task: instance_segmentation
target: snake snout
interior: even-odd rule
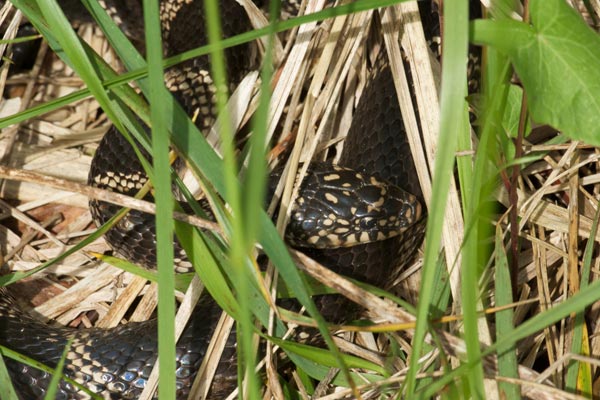
[[[327,170],[322,164],[309,171],[300,191],[300,195],[292,207],[290,222],[286,231],[286,238],[289,243],[299,247],[326,248],[348,247],[387,239],[400,234],[421,218],[421,206],[416,197],[395,186],[372,175],[357,172],[353,170],[330,165]]]
[[[397,225],[400,233],[407,229],[410,226],[421,219],[422,215],[422,208],[421,204],[415,195],[411,194],[396,186],[388,184],[389,194],[390,199],[388,201],[394,205],[390,205],[390,209],[393,209],[396,216],[400,223]]]

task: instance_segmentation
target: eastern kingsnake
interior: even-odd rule
[[[374,285],[382,286],[390,281],[389,265],[403,265],[411,259],[422,238],[422,222],[417,222],[422,214],[417,199],[422,196],[404,130],[390,70],[384,58],[380,57],[373,69],[372,78],[361,97],[339,164],[348,170],[325,164],[314,164],[300,194],[288,233],[295,245],[311,243],[319,247],[330,247],[333,242],[371,242],[324,251],[308,248],[306,252],[337,272]],[[107,398],[137,398],[156,359],[156,322],[131,323],[109,330],[94,329],[73,331],[67,328],[51,328],[23,312],[4,289],[0,290],[0,343],[51,367],[55,366],[69,338],[74,337],[65,368],[67,374]],[[90,173],[89,184],[134,195],[146,178],[138,161],[128,157],[133,153],[128,144],[114,128],[105,137],[98,148]],[[177,347],[178,398],[186,398],[218,319],[220,309],[209,295],[203,295]],[[211,106],[215,93],[205,72],[209,62],[203,58],[186,63],[166,73],[168,86],[187,110],[206,109],[198,127],[205,129],[214,123],[214,113]],[[177,54],[203,44],[205,35],[203,24],[188,22],[202,20],[202,5],[198,2],[163,0],[162,5],[166,55]],[[108,233],[107,240],[115,250],[135,262],[148,266],[155,264],[154,230],[147,214],[131,212],[126,223],[118,225]],[[49,374],[8,359],[15,386],[26,400],[43,396],[50,379]],[[210,398],[224,398],[237,383],[235,335],[231,335],[211,388]],[[234,0],[221,0],[225,35],[231,36],[251,29],[243,10]],[[236,84],[250,67],[250,48],[242,47],[227,51],[229,80]],[[97,222],[104,223],[119,207],[92,201],[92,211]],[[62,381],[58,398],[79,398],[83,395],[70,383]],[[324,315],[337,320],[347,319],[339,309],[328,310],[325,302],[321,309]],[[394,215],[377,214],[379,207],[389,202]],[[409,195],[395,186],[380,183],[382,178],[416,195]],[[391,227],[391,232],[368,229]],[[189,269],[189,264],[181,263],[183,271]],[[131,31],[139,29],[139,24],[132,24]],[[353,203],[359,197],[364,203]],[[190,37],[190,25],[194,30]]]

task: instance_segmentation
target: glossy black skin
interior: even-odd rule
[[[157,357],[157,321],[135,322],[109,329],[76,329],[47,325],[23,310],[5,288],[0,288],[0,343],[51,368],[55,368],[69,339],[74,338],[65,368],[66,375],[83,383],[91,391],[115,399],[137,399],[145,386]],[[210,296],[203,295],[177,344],[176,357],[177,398],[186,399],[219,319],[221,310]],[[13,383],[21,398],[26,400],[43,398],[52,376],[48,373],[6,358],[7,365],[13,377]],[[226,397],[237,384],[235,332],[229,338],[213,382],[211,397],[217,399]],[[81,399],[85,394],[75,386],[63,380],[60,384],[56,399]]]
[[[14,44],[12,48],[12,54],[10,58],[10,73],[12,74],[29,70],[33,67],[41,42],[41,38],[30,40]],[[28,23],[26,23],[19,26],[16,38],[20,38],[37,35],[38,33],[32,25]]]
[[[126,392],[131,392],[134,399],[139,389],[133,382],[143,382],[156,351],[156,322],[130,324],[107,331],[96,329],[76,332],[63,328],[49,328],[25,315],[4,293],[0,293],[0,343],[54,367],[68,337],[74,335],[86,337],[84,349],[92,359],[114,369],[102,378],[118,390],[108,396],[119,398]],[[356,110],[357,116],[348,136],[340,164],[345,167],[366,171],[400,186],[419,197],[421,193],[406,138],[389,70],[381,60]],[[422,238],[424,224],[420,221],[399,237],[358,246],[328,250],[304,250],[309,254],[336,272],[374,285],[385,286],[402,267],[411,260]],[[210,298],[204,297],[178,345],[180,398],[184,398],[195,375],[198,361],[202,359],[220,311]],[[155,261],[152,218],[140,213],[131,215],[129,220],[109,233],[106,239],[116,250],[141,264],[152,265]],[[118,171],[128,177],[142,175],[142,170],[129,145],[112,129],[98,148],[90,174],[90,183],[100,187],[110,187],[94,178],[109,171]],[[25,390],[23,398],[36,398],[44,392],[50,377],[21,364],[10,362],[19,390]],[[220,377],[212,386],[211,398],[222,398],[236,386],[236,373],[235,346],[232,335],[218,373]],[[355,317],[353,306],[339,296],[321,296],[315,299],[325,317],[333,323]],[[106,221],[115,209],[102,203],[92,202],[92,212],[99,223]],[[186,41],[171,39],[166,45],[176,52],[200,45],[194,40]],[[229,63],[233,72],[241,73],[246,67],[236,63],[248,56],[241,52],[232,53]],[[60,392],[67,398],[79,398],[64,381]],[[208,62],[200,60],[186,66],[205,69]],[[238,3],[224,1],[224,10],[234,10]],[[71,362],[67,367],[72,374],[80,370]],[[240,25],[229,20],[229,24],[240,30]],[[191,9],[184,15],[197,16]],[[177,21],[178,27],[186,21]],[[50,340],[57,344],[49,347]],[[135,218],[143,219],[139,225]],[[13,314],[8,309],[19,311]]]
[[[108,330],[99,329],[79,330],[49,326],[32,317],[15,302],[5,289],[0,288],[0,344],[54,368],[69,338],[74,336],[80,340],[81,346],[71,352],[65,370],[88,388],[109,398],[138,398],[157,355],[156,320],[140,323],[131,323]],[[222,310],[208,294],[204,294],[177,345],[177,398],[186,399]],[[153,217],[142,213],[132,212],[117,228],[110,231],[106,238],[116,251],[128,257],[134,262],[149,267],[156,264]],[[111,129],[99,145],[90,172],[89,184],[108,189],[110,185],[95,184],[95,175],[118,171],[113,177],[123,175],[143,183],[145,174],[131,147],[115,129]],[[173,27],[164,38],[166,56],[173,55],[206,44],[203,24],[199,23],[203,14],[202,1],[184,5],[170,22]],[[22,399],[30,400],[43,397],[51,378],[49,374],[13,361],[7,361],[14,383]],[[220,399],[226,397],[237,385],[237,373],[234,332],[230,335],[225,351],[209,393],[209,398]],[[137,35],[142,25],[140,2],[136,0],[105,0],[108,7],[125,22],[122,28],[131,36]],[[225,36],[232,36],[252,29],[245,13],[239,4],[233,0],[221,0],[221,14],[224,20],[223,29]],[[246,70],[252,68],[248,45],[226,51],[228,64],[232,66],[229,77],[234,85],[239,82]],[[184,76],[180,83],[191,85],[195,83],[194,77],[210,67],[205,57],[189,61],[174,68],[168,73]],[[91,21],[78,0],[62,0],[61,4],[69,19],[78,23]],[[90,208],[97,223],[105,223],[120,207],[93,201]],[[64,380],[57,398],[72,399],[82,398],[82,393]],[[173,93],[189,111],[194,105],[185,93]],[[200,128],[213,123],[214,115],[201,121]],[[133,195],[138,189],[125,187],[124,193]],[[161,0],[162,6],[177,0]],[[89,358],[94,366],[85,366]]]

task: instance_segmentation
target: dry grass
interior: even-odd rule
[[[367,81],[369,64],[379,51],[388,51],[400,93],[409,87],[403,82],[398,41],[394,34],[371,30],[372,12],[366,12],[302,26],[290,35],[284,60],[273,87],[269,134],[286,149],[291,136],[296,138],[288,161],[288,181],[279,188],[284,208],[297,196],[293,185],[299,160],[324,159],[330,146],[339,149],[350,125],[353,109]],[[588,239],[598,199],[598,151],[580,143],[556,145],[549,143],[555,132],[539,127],[538,132],[525,147],[523,156],[538,154],[540,158],[522,169],[519,181],[519,204],[510,204],[502,184],[495,195],[504,208],[517,207],[520,218],[519,235],[522,247],[518,262],[518,284],[522,294],[514,309],[516,325],[576,292],[582,239]],[[36,299],[36,311],[63,324],[111,327],[125,319],[142,320],[152,315],[156,288],[144,279],[99,262],[81,252],[36,275],[33,292],[52,293]],[[12,271],[25,271],[61,253],[93,228],[86,197],[29,183],[3,181],[2,191],[0,237],[4,264]],[[1,165],[34,171],[84,184],[95,144],[110,125],[92,98],[3,130],[0,140]],[[523,395],[533,398],[579,398],[562,390],[565,368],[574,356],[570,354],[571,324],[564,320],[523,341],[518,345],[520,382]],[[424,53],[417,20],[407,25],[401,42],[412,62],[412,73],[423,86],[416,87],[420,108],[428,111],[411,115],[406,105],[404,118],[413,140],[425,197],[429,196],[431,184],[429,174],[436,150],[438,65]],[[32,70],[8,77],[5,70],[1,71],[0,82],[6,97],[0,105],[1,117],[74,91],[82,85],[75,75],[43,47]],[[414,319],[408,312],[304,260],[308,273],[336,285],[341,292],[367,308],[382,330],[399,330],[394,335],[401,349],[409,355]],[[450,261],[450,285],[455,301],[450,312],[460,309],[459,279],[460,265],[459,251],[464,231],[458,191],[452,189],[444,234],[445,256]],[[424,372],[429,365],[438,366],[421,377],[435,377],[445,373],[440,363],[441,351],[454,364],[465,355],[464,343],[459,339],[461,322],[440,326],[437,334],[442,346],[421,358]],[[373,332],[335,338],[342,350],[385,366],[386,341]],[[600,392],[597,356],[600,352],[598,308],[595,304],[586,314],[588,357],[581,358],[591,366],[595,393]],[[394,361],[395,373],[377,384],[357,383],[364,399],[379,397],[381,387],[401,385],[408,366],[399,358]],[[99,32],[89,25],[79,31],[106,60],[115,58]],[[419,293],[418,262],[402,276],[402,292]],[[253,110],[252,84],[240,91],[239,122],[245,109]],[[492,284],[482,283],[482,307],[494,307]],[[494,340],[488,319],[480,319],[481,342],[491,344]],[[389,9],[382,21],[397,21],[409,5]],[[492,384],[497,378],[494,358],[485,359],[486,376]],[[349,398],[353,393],[348,389],[322,396],[327,399]],[[265,398],[281,396],[282,390],[271,380]],[[98,252],[109,250],[101,239],[86,249]],[[272,373],[276,365],[269,354],[262,364]],[[308,2],[306,13],[320,9],[321,2]],[[599,272],[598,260],[593,260],[592,281]],[[285,226],[285,216],[280,216],[278,228]],[[272,274],[267,280],[275,285],[278,279]],[[505,217],[497,219],[506,231]],[[493,384],[489,396],[498,395]],[[135,311],[128,310],[132,303],[138,303]],[[62,223],[57,223],[56,212],[60,212]],[[276,346],[266,353],[277,353]],[[410,94],[402,99],[410,103]]]

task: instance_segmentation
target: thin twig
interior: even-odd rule
[[[5,179],[39,184],[57,189],[84,195],[91,199],[103,201],[124,207],[152,214],[156,214],[156,209],[154,204],[148,201],[138,199],[119,193],[114,192],[85,185],[75,182],[20,169],[0,166],[0,178]],[[196,216],[174,211],[173,218],[191,225],[214,232],[220,235],[223,234],[221,227],[216,223]]]

